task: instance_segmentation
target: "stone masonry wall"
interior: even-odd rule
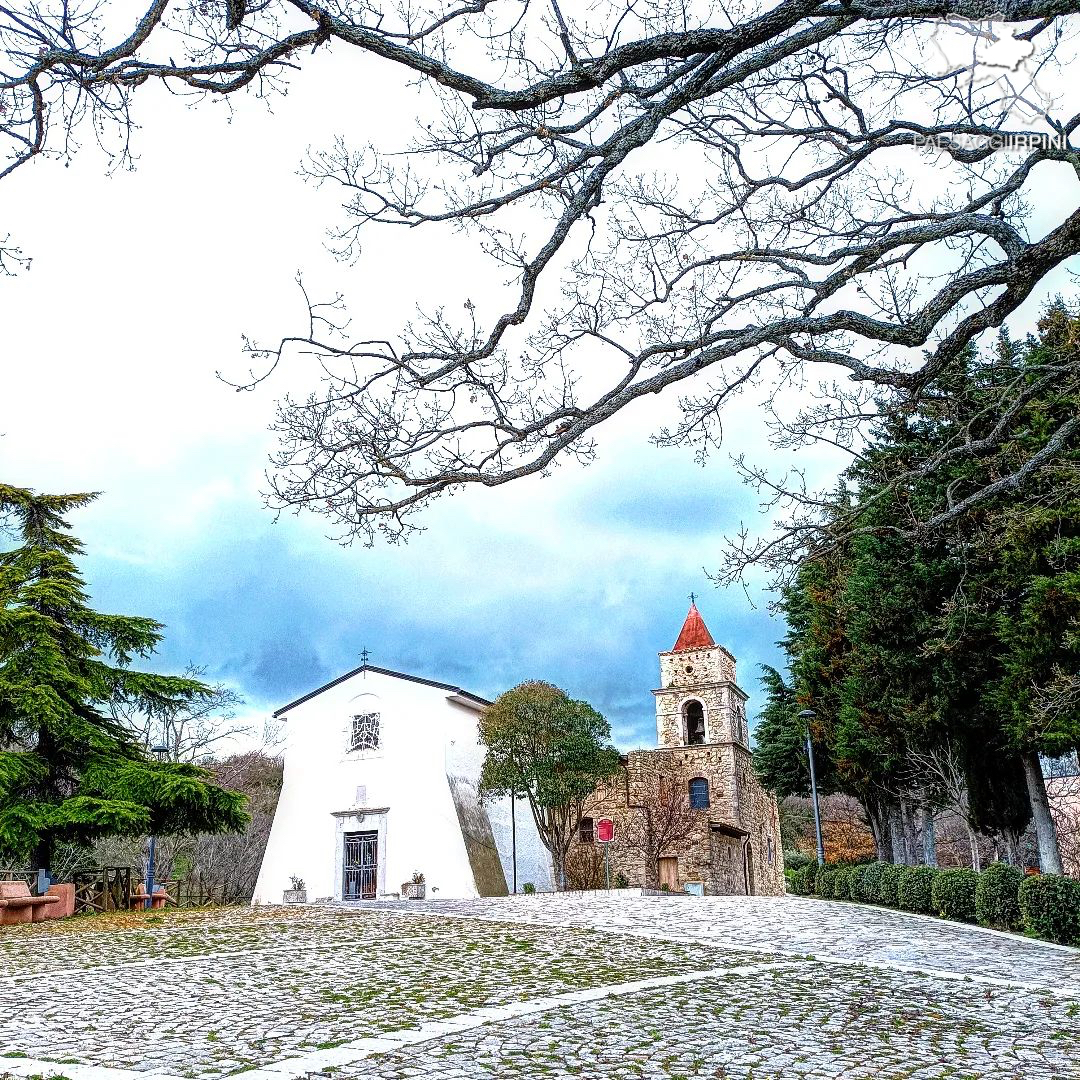
[[[632,886],[657,887],[656,868],[631,838],[641,833],[641,805],[659,806],[661,785],[685,806],[688,800],[688,785],[691,778],[702,777],[709,782],[710,807],[695,815],[693,829],[658,854],[678,858],[678,888],[689,882],[703,882],[708,894],[745,893],[744,839],[714,827],[750,834],[753,894],[776,895],[784,893],[776,801],[760,787],[753,775],[749,755],[743,748],[728,744],[636,751],[627,755],[624,766],[612,781],[599,787],[585,812],[592,818],[611,817],[615,822],[616,840],[610,851],[612,875],[622,873]],[[769,866],[770,839],[774,862]]]

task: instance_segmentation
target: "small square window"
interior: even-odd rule
[[[579,829],[579,838],[581,842],[590,843],[594,842],[594,820],[590,817],[581,818]]]
[[[350,750],[376,749],[379,747],[379,737],[380,713],[353,715],[352,721]]]

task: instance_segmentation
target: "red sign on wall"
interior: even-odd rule
[[[601,818],[596,823],[596,838],[599,843],[611,843],[614,839],[614,824],[612,819],[606,818]]]

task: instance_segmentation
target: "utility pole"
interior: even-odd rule
[[[810,729],[810,722],[817,714],[813,709],[804,709],[798,713],[798,717],[804,721],[806,732],[806,744],[811,784],[811,792],[815,825],[818,865],[823,867],[825,862],[818,795],[817,791],[814,755]]]
[[[149,851],[146,886],[146,898],[144,904],[145,909],[151,908],[155,889],[155,867],[156,837],[152,833],[149,838]],[[165,745],[153,746],[152,751],[160,761],[164,760],[164,756],[168,753],[169,747]]]
[[[512,861],[512,875],[513,879],[512,894],[517,895],[517,865],[516,842],[516,814],[515,795],[512,789],[510,795],[511,819]]]

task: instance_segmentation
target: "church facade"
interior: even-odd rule
[[[252,903],[281,903],[295,876],[304,883],[308,900],[359,900],[398,896],[415,875],[423,875],[427,898],[464,898],[505,894],[530,882],[540,891],[552,888],[551,856],[541,844],[527,803],[482,802],[477,788],[485,751],[478,741],[478,719],[490,702],[458,687],[366,664],[276,711],[286,724],[283,783]]]
[[[597,843],[597,822],[607,817],[613,821],[615,837],[607,853],[610,876],[633,886],[717,895],[780,895],[784,893],[783,860],[776,798],[762,788],[753,771],[746,714],[747,695],[736,683],[736,657],[714,641],[694,602],[672,650],[660,653],[660,686],[655,691],[657,747],[625,754],[618,775],[600,787],[591,801],[568,859],[568,872],[582,885],[599,885],[601,845]]]

